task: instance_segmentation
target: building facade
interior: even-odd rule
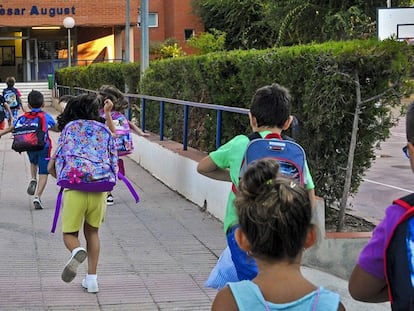
[[[107,61],[116,62],[125,61],[125,40],[129,39],[129,61],[140,61],[140,10],[141,0],[129,0],[129,8],[130,31],[127,37],[125,33],[127,14],[126,10],[127,0],[91,0],[87,1],[81,0],[66,1],[62,0],[42,0],[35,2],[24,0],[0,1],[0,78],[3,82],[7,76],[15,76],[18,81],[35,81],[47,79],[47,75],[57,69],[71,65],[86,65],[96,62]],[[194,15],[190,0],[149,0],[149,16],[148,20],[150,45],[163,42],[167,39],[174,38],[187,54],[192,52],[187,46],[185,41],[192,35],[203,31],[203,27],[198,18]]]

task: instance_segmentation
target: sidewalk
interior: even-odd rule
[[[70,255],[62,243],[60,221],[55,234],[50,233],[58,188],[51,176],[42,199],[45,210],[33,210],[32,198],[25,193],[30,178],[27,154],[19,154],[11,150],[11,141],[8,134],[0,139],[1,204],[0,239],[0,310],[91,310],[209,310],[216,291],[204,288],[204,282],[226,243],[222,230],[222,223],[209,215],[200,211],[198,207],[165,186],[129,159],[125,159],[127,175],[136,188],[142,200],[136,205],[126,187],[120,181],[113,192],[115,204],[108,207],[106,219],[100,230],[101,244],[101,254],[98,270],[99,294],[89,294],[82,289],[80,283],[86,271],[86,263],[81,266],[74,281],[68,284],[61,281],[60,274]],[[364,304],[353,301],[348,294],[346,281],[317,270],[304,267],[304,273],[312,281],[341,294],[343,303],[348,310],[390,310],[388,304]]]

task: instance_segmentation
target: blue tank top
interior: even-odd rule
[[[290,311],[302,311],[306,310],[313,311],[337,311],[339,306],[340,298],[338,294],[321,287],[295,301],[287,303],[277,304],[265,301],[259,287],[250,280],[243,281],[232,283],[228,283],[240,311],[262,310],[269,311],[275,311],[279,310]]]

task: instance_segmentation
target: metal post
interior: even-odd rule
[[[148,0],[141,0],[140,16],[141,26],[141,42],[140,51],[141,55],[140,66],[141,78],[148,67],[149,65],[149,38],[148,21],[148,17],[149,9]]]
[[[129,63],[130,61],[130,0],[126,0],[126,14],[125,33],[125,63]]]
[[[72,66],[71,65],[71,27],[72,29],[75,25],[75,21],[73,17],[68,16],[63,20],[63,24],[66,29],[67,27],[68,33],[68,67]]]
[[[68,54],[67,52],[68,56],[68,67],[71,67],[71,30],[70,28],[66,29],[68,30]]]
[[[387,8],[391,8],[391,0],[387,0]]]

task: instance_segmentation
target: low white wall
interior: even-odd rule
[[[135,161],[154,176],[168,186],[199,206],[205,209],[210,213],[219,219],[223,221],[224,217],[226,203],[229,192],[231,188],[231,183],[213,180],[198,174],[196,169],[198,162],[183,156],[157,143],[142,137],[134,135],[135,152],[128,156]]]

